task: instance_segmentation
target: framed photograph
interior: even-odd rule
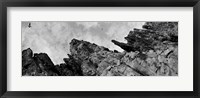
[[[162,97],[167,98],[198,98],[199,96],[199,42],[200,4],[199,0],[105,0],[33,0],[5,0],[0,2],[0,24],[0,57],[0,89],[0,96],[3,98],[30,98],[34,97],[49,98],[87,98],[100,97],[113,98],[117,97],[124,98],[158,98]]]

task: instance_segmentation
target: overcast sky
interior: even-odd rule
[[[32,49],[34,53],[42,53],[40,52],[46,53],[49,55],[54,64],[59,64],[63,62],[63,58],[68,58],[67,54],[70,54],[69,49],[69,44],[71,40],[71,39],[75,38],[81,40],[90,41],[88,42],[94,43],[101,46],[104,46],[110,49],[110,50],[114,50],[123,51],[121,48],[115,45],[110,40],[114,39],[121,42],[126,42],[125,38],[128,34],[130,30],[133,30],[133,28],[141,28],[144,23],[145,22],[22,22],[22,50],[29,48],[31,48]],[[31,23],[31,27],[29,29],[28,24]]]

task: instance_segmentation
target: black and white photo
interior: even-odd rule
[[[22,53],[22,76],[178,76],[178,22],[174,21],[159,21],[155,22],[147,21],[142,22],[136,21],[21,21],[21,33],[22,39],[21,38],[22,46],[21,44]]]

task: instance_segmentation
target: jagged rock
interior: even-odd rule
[[[130,67],[126,67],[125,72],[124,70],[124,75],[127,76],[141,76],[141,74],[137,72],[137,71]]]
[[[54,67],[54,65],[50,58],[49,57],[46,53],[41,53],[37,54],[34,54],[34,58],[36,59],[34,59],[36,63],[44,65],[43,66],[43,67],[48,69],[52,67]]]
[[[101,49],[96,49],[98,46],[96,44],[92,44],[88,42],[81,40],[83,41],[80,41],[76,39],[72,39],[72,41],[70,43],[70,51],[72,56],[74,56],[74,58],[78,58],[84,60],[89,58],[87,57],[91,56],[89,55],[95,51],[99,51]]]
[[[143,29],[135,29],[128,34],[125,38],[128,42],[126,43],[119,42],[115,40],[111,40],[114,44],[120,47],[125,50],[124,52],[112,51],[105,47],[96,45],[96,44],[81,40],[76,39],[72,39],[70,43],[70,54],[68,54],[68,58],[63,59],[65,63],[57,64],[59,65],[54,65],[48,55],[44,53],[34,54],[30,48],[22,51],[22,75],[35,76],[57,76],[55,75],[62,76],[157,76],[155,75],[164,76],[178,76],[178,34],[177,29],[178,31],[178,22],[147,22],[143,27]]]
[[[29,48],[27,49],[22,51],[22,75],[30,75],[31,76],[36,74],[39,75],[38,71],[39,73],[40,71],[40,69],[39,68],[34,61],[33,56],[32,58],[33,54],[33,53],[31,49]]]
[[[63,59],[65,63],[67,68],[71,70],[74,74],[75,76],[79,76],[83,75],[81,67],[81,64],[80,60],[76,59],[72,56],[68,54],[69,58],[65,58]]]
[[[38,54],[34,54],[34,61],[43,73],[44,71],[45,73],[45,75],[49,76],[53,76],[57,75],[58,71],[57,73],[55,69],[54,71],[54,67],[55,67],[53,63],[49,57],[46,53],[40,53]]]
[[[174,36],[178,36],[178,22],[146,22],[144,26],[143,24],[143,28],[144,28],[148,30],[156,31],[167,37]]]
[[[115,53],[119,53],[119,51],[115,50],[114,51]]]
[[[97,65],[93,64],[93,62],[89,61],[84,61],[81,66],[83,73],[84,76],[95,76],[97,73]]]
[[[38,54],[34,54],[34,55],[33,57],[33,53],[31,49],[29,48],[27,49],[22,51],[22,75],[38,76],[52,76],[59,75],[55,72],[57,71],[53,69],[54,67],[54,65],[50,59],[47,54],[42,53]]]
[[[113,43],[117,45],[123,49],[128,52],[133,51],[139,51],[141,52],[151,50],[157,50],[156,47],[159,48],[160,48],[159,46],[164,47],[162,46],[167,47],[163,45],[161,46],[161,44],[164,44],[163,41],[168,42],[167,44],[169,44],[169,42],[175,42],[174,44],[176,44],[178,41],[178,23],[176,22],[148,22],[142,27],[146,29],[134,29],[134,30],[129,32],[128,36],[124,38],[127,40],[127,43],[123,43],[113,40],[112,41]]]
[[[110,40],[116,45],[117,45],[123,49],[128,52],[132,51],[136,51],[136,49],[133,49],[135,48],[130,45],[120,42],[114,40]]]
[[[116,58],[109,56],[103,60],[102,61],[98,66],[97,70],[99,75],[103,74],[106,73],[103,71],[107,70],[110,70],[112,68],[120,65],[120,61]],[[104,72],[104,73],[103,73],[103,72]]]
[[[59,64],[61,65],[57,65],[56,64],[55,69],[58,70],[60,75],[63,76],[75,76],[74,72],[71,70],[70,70],[69,66],[68,66],[64,63]]]
[[[32,59],[33,53],[32,51],[29,47],[27,50],[23,50],[22,53],[22,67],[26,67],[33,62],[33,57]]]

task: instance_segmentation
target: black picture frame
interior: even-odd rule
[[[200,0],[1,0],[0,3],[0,59],[0,96],[3,98],[34,98],[36,97],[47,98],[91,98],[95,97],[96,98],[102,98],[100,97],[107,98],[143,98],[161,98],[159,97],[166,98],[199,98],[199,92],[200,94],[199,85],[200,68],[199,66],[200,62],[199,57],[200,53],[199,52],[200,43],[199,37],[200,39]],[[193,80],[194,78],[193,86],[194,90],[192,91],[108,91],[110,92],[102,91],[68,91],[64,92],[58,91],[7,91],[7,35],[7,7],[193,7],[193,50],[194,48],[193,57]]]

